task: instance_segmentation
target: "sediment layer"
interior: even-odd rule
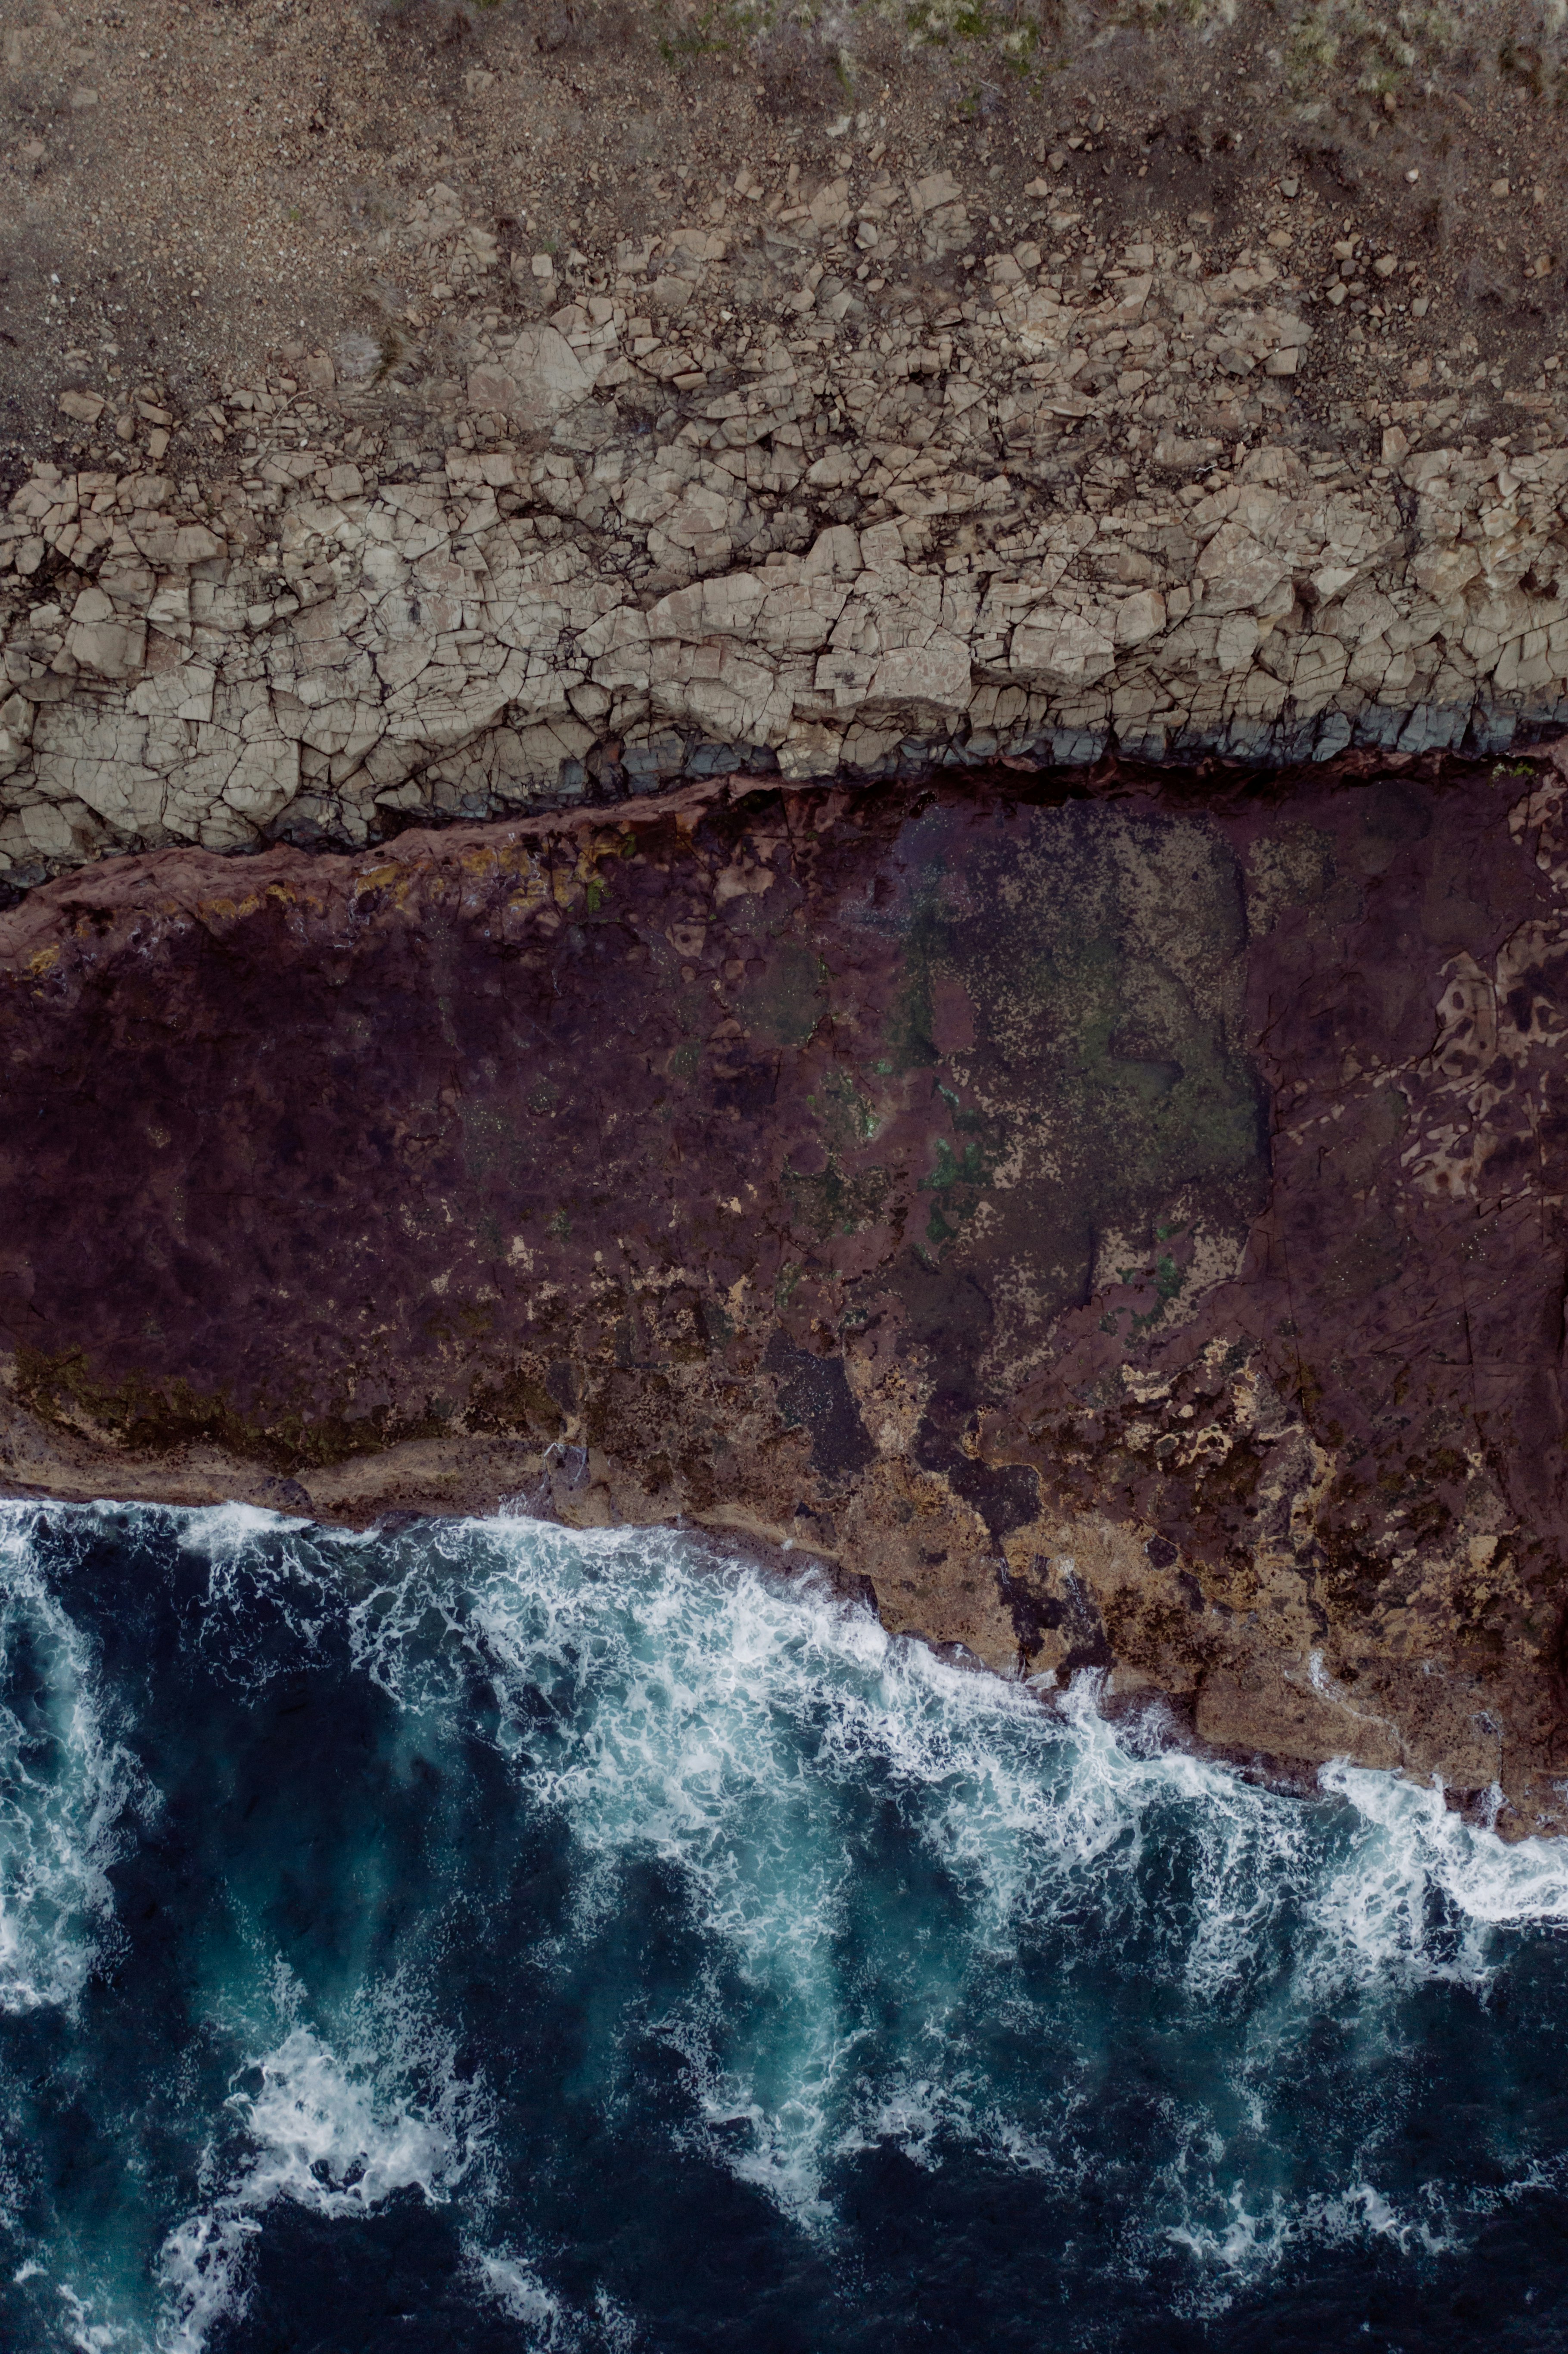
[[[1568,790],[1556,763],[1414,762],[1398,754],[1347,770],[987,772],[920,789],[711,779],[610,810],[419,834],[361,855],[163,852],[59,877],[0,919],[0,1032],[9,1113],[0,1181],[6,1479],[51,1493],[251,1499],[358,1521],[391,1509],[493,1509],[505,1497],[578,1522],[676,1518],[794,1548],[870,1582],[885,1622],[1037,1677],[1102,1666],[1113,1695],[1164,1696],[1199,1739],[1277,1762],[1343,1755],[1506,1797],[1504,1828],[1557,1827],[1563,1766],[1563,1115],[1558,1100],[1568,934]]]

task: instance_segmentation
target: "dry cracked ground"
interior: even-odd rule
[[[1565,414],[1557,407],[1562,82],[1545,34],[1503,19],[1380,29],[1334,6],[1159,27],[998,14],[984,37],[865,6],[826,31],[705,11],[141,5],[99,12],[21,7],[5,29],[5,347],[14,492],[0,548],[0,855],[12,885],[130,845],[364,843],[407,823],[622,793],[716,769],[875,777],[934,763],[1190,755],[1326,759],[1351,746],[1495,751],[1557,720],[1568,663],[1568,604],[1557,594]]]

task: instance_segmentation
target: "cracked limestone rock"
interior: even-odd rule
[[[1035,244],[989,256],[970,298],[877,327],[839,250],[899,213],[922,253],[969,235],[960,191],[938,174],[908,190],[872,189],[854,221],[838,182],[741,239],[695,227],[623,247],[592,291],[510,334],[474,327],[433,449],[394,422],[353,342],[214,404],[202,427],[245,471],[207,489],[148,472],[33,470],[0,525],[0,871],[16,886],[102,854],[180,843],[233,851],[277,839],[359,846],[419,817],[479,817],[623,794],[729,769],[803,779],[843,769],[867,779],[999,758],[1045,766],[1100,757],[1328,759],[1351,748],[1487,752],[1568,716],[1567,447],[1464,448],[1441,440],[1449,401],[1383,431],[1383,464],[1361,473],[1311,443],[1290,408],[1296,367],[1314,332],[1304,291],[1268,260],[1212,275],[1144,245],[1085,275],[1044,269]],[[800,292],[790,328],[761,327],[726,356],[720,323],[764,270]],[[415,227],[466,236],[455,197]]]

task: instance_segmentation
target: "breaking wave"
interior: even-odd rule
[[[529,1522],[438,1522],[358,1537],[251,1511],[5,1506],[0,1513],[0,2335],[19,2348],[215,2354],[281,2342],[584,2349],[766,2343],[796,2348],[1242,2346],[1265,2308],[1282,2344],[1348,2342],[1440,2347],[1467,2296],[1542,2326],[1568,2316],[1563,2138],[1568,1851],[1542,1841],[1507,1846],[1403,1780],[1337,1766],[1310,1800],[1271,1792],[1103,1720],[1086,1679],[1062,1702],[945,1662],[804,1579],[784,1583],[672,1532],[574,1532]]]

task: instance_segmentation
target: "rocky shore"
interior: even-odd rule
[[[1093,1665],[1113,1705],[1160,1704],[1190,1738],[1281,1774],[1336,1755],[1430,1776],[1509,1832],[1561,1829],[1568,1763],[1562,964],[1568,952],[1568,418],[1557,332],[1567,243],[1552,35],[1478,17],[1379,29],[1339,8],[1283,12],[1277,47],[1203,9],[1184,28],[866,7],[836,51],[786,10],[359,8],[234,7],[192,42],[188,9],[142,0],[90,26],[24,8],[0,55],[5,501],[0,535],[0,1034],[8,1114],[0,1161],[5,1477],[24,1491],[261,1501],[361,1522],[387,1511],[529,1509],[587,1523],[675,1518],[867,1579],[885,1622],[1050,1687]]]
[[[870,1582],[884,1618],[1014,1673],[1107,1668],[1113,1694],[1165,1694],[1203,1741],[1275,1762],[1348,1754],[1482,1795],[1500,1785],[1514,1827],[1558,1823],[1563,1609],[1562,1053],[1568,802],[1557,767],[1393,757],[1352,772],[990,772],[916,789],[716,779],[602,812],[406,835],[375,854],[161,853],[99,864],[37,889],[0,924],[0,1014],[9,1116],[0,1183],[8,1479],[51,1493],[251,1499],[361,1521],[391,1509],[492,1510],[504,1498],[583,1523],[676,1518],[796,1549]]]

